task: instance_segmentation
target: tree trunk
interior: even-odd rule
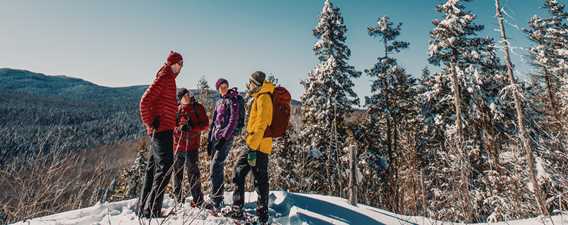
[[[355,145],[351,145],[353,146],[350,146],[350,166],[349,193],[350,191],[349,196],[350,204],[356,206],[358,201],[357,196],[357,171],[356,167],[357,163],[357,150]]]
[[[467,162],[469,160],[465,151],[464,144],[464,138],[463,125],[461,120],[462,116],[461,103],[462,99],[461,94],[461,90],[457,74],[456,68],[457,64],[455,58],[450,65],[451,80],[453,87],[454,105],[454,109],[456,114],[456,118],[455,123],[457,133],[456,135],[457,139],[456,148],[457,151],[460,156],[460,182],[459,188],[462,196],[462,204],[464,216],[466,222],[470,222],[473,219],[471,210],[469,206],[470,205],[469,190],[469,170]],[[458,53],[454,51],[454,57]]]
[[[536,201],[541,211],[542,215],[548,216],[549,214],[544,201],[542,192],[536,178],[535,165],[533,152],[525,125],[525,117],[518,87],[513,88],[513,95],[517,119],[517,126],[519,130],[519,134],[526,157],[527,158],[529,179],[532,185]],[[510,56],[509,45],[504,25],[504,19],[501,11],[500,0],[496,0],[496,17],[497,15],[501,36],[501,43],[503,47],[507,69],[507,76],[509,81],[509,85],[516,86],[516,81],[513,72],[513,67]]]
[[[395,204],[396,200],[395,195],[395,181],[394,177],[396,167],[395,166],[395,159],[393,150],[392,139],[392,123],[389,116],[387,114],[386,118],[387,126],[387,153],[389,161],[389,165],[387,171],[387,190],[385,198],[387,201],[389,210],[395,211]]]

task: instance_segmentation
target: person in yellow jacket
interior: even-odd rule
[[[265,80],[266,74],[260,71],[256,71],[250,77],[247,87],[249,90],[249,94],[253,99],[249,114],[248,121],[246,128],[247,131],[246,142],[248,148],[240,152],[234,170],[233,182],[235,183],[236,188],[233,194],[233,205],[230,216],[236,218],[242,218],[243,214],[245,187],[245,179],[248,173],[252,170],[255,186],[258,196],[257,207],[256,211],[260,224],[265,224],[268,220],[268,206],[269,184],[268,170],[269,156],[272,151],[272,137],[264,137],[265,132],[272,122],[273,110],[272,95],[276,86],[270,82]]]

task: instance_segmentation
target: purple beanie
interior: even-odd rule
[[[229,84],[227,80],[222,78],[218,79],[215,86],[217,91],[222,84],[227,84],[227,85]]]

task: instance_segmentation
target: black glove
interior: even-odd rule
[[[186,132],[191,130],[191,125],[190,127],[189,123],[184,124],[181,128],[181,131]]]
[[[151,125],[153,129],[157,130],[159,128],[160,124],[160,122],[159,117],[155,117],[153,120]]]

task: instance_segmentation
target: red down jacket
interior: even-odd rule
[[[154,119],[158,118],[160,122],[156,132],[160,132],[169,130],[173,130],[176,126],[177,96],[176,82],[175,80],[177,75],[173,73],[170,67],[165,64],[158,72],[153,82],[145,92],[140,101],[140,115],[143,122],[146,126],[148,135],[152,135],[152,130],[151,125]]]
[[[198,150],[200,146],[201,132],[208,129],[209,125],[209,120],[205,110],[204,106],[196,102],[192,96],[192,103],[188,104],[181,104],[178,109],[178,128],[174,132],[174,152],[185,152]],[[189,122],[191,129],[188,131],[181,131],[180,127]]]

